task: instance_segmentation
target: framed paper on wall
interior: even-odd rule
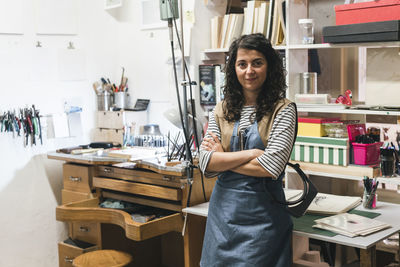
[[[124,0],[104,0],[104,9],[110,9],[117,8],[122,6],[122,1]]]
[[[167,22],[160,19],[160,15],[159,0],[140,0],[141,18],[141,23],[140,28],[143,30],[152,29],[163,28],[167,27]]]

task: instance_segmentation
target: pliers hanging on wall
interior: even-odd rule
[[[37,122],[38,130],[40,132],[35,132],[39,134],[39,138],[42,145],[43,144],[42,137],[42,129],[40,119],[39,110],[37,110],[35,109],[35,105],[32,105],[33,113],[35,118]]]

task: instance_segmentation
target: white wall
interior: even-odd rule
[[[34,1],[25,0],[23,4],[24,12],[24,35],[0,35],[0,75],[2,82],[0,93],[0,112],[13,108],[22,108],[28,105],[35,104],[42,114],[63,112],[63,102],[76,99],[81,103],[84,110],[82,114],[83,133],[82,137],[44,140],[44,145],[24,148],[21,138],[13,138],[12,134],[0,133],[0,164],[1,168],[0,191],[0,245],[1,249],[0,266],[58,266],[57,242],[66,238],[67,234],[65,224],[55,220],[55,207],[61,203],[62,162],[46,159],[46,153],[60,147],[89,143],[89,133],[94,124],[95,97],[90,83],[100,77],[114,72],[117,52],[112,48],[117,37],[116,27],[117,22],[103,10],[102,1],[79,1],[79,28],[77,36],[36,36],[34,25]],[[59,81],[57,69],[57,54],[59,49],[65,49],[69,41],[73,41],[75,48],[84,50],[86,65],[86,79],[81,81]],[[31,76],[36,66],[31,60],[35,53],[35,49],[43,49],[44,53],[49,55],[48,59],[37,63],[44,67],[49,67],[52,71],[40,80]],[[36,48],[35,45],[38,40],[42,42],[42,48]],[[49,62],[50,66],[43,66]]]
[[[379,49],[368,49],[367,58],[367,69],[366,92],[366,104],[371,105],[380,105],[399,106],[400,72],[399,70],[400,62],[399,48],[381,48]]]
[[[58,265],[57,243],[67,237],[66,224],[55,221],[55,207],[61,203],[62,173],[62,162],[47,159],[46,153],[61,147],[90,143],[90,133],[95,125],[94,115],[96,107],[95,96],[91,84],[102,76],[107,76],[112,80],[119,80],[121,72],[121,65],[125,67],[133,99],[140,97],[151,99],[150,122],[160,124],[162,132],[174,127],[162,117],[162,111],[174,105],[176,100],[172,68],[168,62],[170,57],[168,29],[162,29],[142,31],[139,26],[140,10],[139,5],[140,1],[126,0],[122,9],[107,11],[103,10],[103,1],[95,0],[78,1],[78,36],[37,36],[34,27],[34,0],[23,0],[24,16],[24,35],[10,35],[0,34],[0,79],[2,83],[0,90],[0,112],[33,104],[44,114],[63,112],[63,101],[76,101],[83,106],[82,119],[83,135],[75,138],[45,139],[43,145],[24,148],[21,138],[13,138],[12,134],[0,133],[0,164],[1,168],[0,191],[0,246],[1,250],[0,267],[28,266],[53,267]],[[218,13],[211,7],[205,7],[202,0],[195,0],[196,22],[192,32],[191,68],[193,73],[192,79],[197,80],[197,66],[199,62],[199,51],[209,46],[209,18]],[[86,63],[86,79],[81,81],[59,81],[57,73],[57,54],[60,49],[65,49],[69,41],[73,42],[76,48],[84,51]],[[35,42],[40,40],[48,56],[47,61],[39,62],[42,67],[49,67],[49,74],[40,80],[32,79],[31,74],[36,66],[30,60],[35,54]],[[198,88],[194,87],[195,97],[198,98]],[[219,7],[222,12],[225,8]]]

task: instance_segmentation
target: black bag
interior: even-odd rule
[[[300,217],[304,215],[307,209],[317,194],[318,192],[316,188],[304,172],[300,168],[299,164],[294,164],[287,162],[286,166],[292,167],[299,175],[303,181],[303,192],[302,196],[298,199],[293,201],[287,201],[283,202],[279,201],[275,198],[273,194],[271,194],[275,201],[281,204],[288,205],[288,211],[292,216],[296,217]],[[298,126],[297,107],[295,103],[293,103],[295,106],[296,114],[295,137],[293,141],[292,150],[295,142],[298,130]],[[285,170],[280,174],[283,175]]]

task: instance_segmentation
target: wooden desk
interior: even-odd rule
[[[141,169],[127,169],[115,167],[110,164],[122,161],[118,159],[85,155],[75,155],[56,153],[49,153],[48,158],[66,161],[63,171],[64,186],[62,204],[56,208],[56,220],[69,223],[69,236],[96,245],[88,249],[78,250],[66,245],[62,241],[59,245],[59,254],[60,266],[69,266],[73,258],[84,252],[101,248],[106,249],[115,249],[130,252],[133,256],[133,266],[164,266],[177,267],[186,265],[188,261],[185,240],[181,235],[184,220],[181,211],[186,205],[189,193],[189,188],[184,170],[177,167],[163,168],[156,172],[154,167],[143,164],[138,164]],[[170,215],[144,223],[133,222],[131,215],[124,211],[112,209],[99,208],[99,204],[103,198],[110,198],[163,209],[170,211]],[[204,200],[200,172],[195,169],[190,200],[191,205],[201,204]],[[204,179],[204,186],[207,199],[209,199],[216,179]]]
[[[360,267],[372,267],[376,266],[376,244],[384,239],[389,237],[394,234],[400,232],[400,205],[383,202],[378,202],[377,208],[372,211],[380,213],[382,214],[375,219],[391,224],[392,227],[364,237],[359,237],[351,238],[341,235],[337,235],[332,237],[296,231],[292,234],[308,238],[312,238],[352,247],[360,248]],[[190,215],[188,220],[188,224],[190,223],[190,217],[207,217],[208,211],[208,203],[203,203],[195,206],[185,208],[181,211]],[[197,260],[200,256],[201,251],[193,251],[192,257]],[[365,209],[360,205],[355,209],[370,211]],[[192,226],[188,225],[189,229],[193,228]]]

